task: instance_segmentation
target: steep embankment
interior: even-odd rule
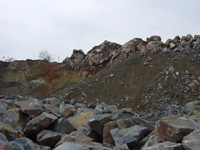
[[[195,34],[194,38],[189,35],[181,37],[177,36],[173,39],[169,39],[164,44],[159,36],[153,36],[144,41],[140,38],[136,38],[122,45],[115,43],[106,41],[90,50],[86,55],[80,50],[74,50],[72,56],[64,60],[61,64],[48,62],[39,60],[35,61],[30,60],[24,61],[16,61],[8,63],[0,62],[0,86],[1,94],[6,95],[14,95],[16,94],[31,95],[40,99],[45,97],[54,96],[67,101],[74,100],[75,102],[88,103],[93,102],[98,103],[103,101],[109,104],[115,104],[121,107],[131,107],[137,112],[158,112],[161,116],[171,110],[171,112],[176,111],[187,102],[200,99],[200,91],[199,87],[200,79],[200,36]]]

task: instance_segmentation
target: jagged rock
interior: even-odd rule
[[[142,146],[142,150],[148,149],[147,148],[158,144],[159,143],[158,140],[158,136],[156,135],[151,135],[145,143],[143,147]]]
[[[69,123],[65,118],[61,118],[57,120],[51,125],[50,129],[52,129],[52,130],[62,134],[67,133],[67,134],[72,132],[73,131],[77,130],[70,124],[72,123]]]
[[[200,130],[195,130],[188,135],[183,138],[182,142],[183,146],[185,149],[186,150],[196,150],[200,148]]]
[[[112,121],[110,122],[109,122],[104,125],[103,132],[103,142],[104,144],[108,144],[115,145],[114,140],[110,132],[112,129],[117,128],[119,127],[117,122],[116,121]]]
[[[62,144],[55,148],[55,150],[92,150],[90,149],[99,150],[111,150],[111,148],[109,148],[101,146],[97,146],[93,145],[95,146],[90,145],[80,144],[70,142],[66,142]]]
[[[19,133],[8,125],[4,123],[0,122],[0,133],[4,134],[6,137],[8,141],[10,141],[14,140],[18,137],[19,138],[18,136],[20,136],[20,133]]]
[[[59,110],[61,115],[64,117],[74,116],[73,115],[75,114],[76,110],[74,106],[73,105],[65,104],[61,104],[60,106],[60,110]]]
[[[148,131],[149,130],[145,127],[142,127],[138,125],[134,126],[133,126],[129,128],[125,128],[121,129],[117,128],[111,130],[110,132],[113,138],[116,145],[119,144],[127,144],[129,148],[133,148],[141,139],[142,141],[142,139]]]
[[[34,99],[26,101],[21,101],[14,103],[19,106],[23,113],[25,113],[31,116],[31,117],[35,117],[42,113],[44,111],[44,107],[42,103],[38,100],[37,99]]]
[[[165,42],[165,46],[169,47],[170,43],[174,42],[173,41],[172,39],[169,39]]]
[[[156,128],[158,132],[159,141],[167,141],[176,142],[180,142],[183,138],[185,136],[194,130],[199,128],[199,125],[194,121],[190,119],[186,116],[182,116],[178,115],[179,116],[173,116],[165,117],[159,120],[156,125]]]
[[[9,125],[9,126],[13,128],[17,131],[22,133],[24,128],[28,122],[29,120],[29,119],[28,115],[25,114],[21,112],[22,111],[17,108],[13,108],[9,109],[6,108],[3,112],[2,110],[1,119],[0,118],[1,122],[2,122]]]
[[[51,113],[58,117],[61,117],[59,110],[59,108],[57,106],[48,104],[44,104],[45,110],[47,113]]]
[[[174,45],[175,44],[180,43],[181,38],[178,36],[176,36],[173,40]]]
[[[103,136],[103,131],[104,125],[112,120],[113,115],[111,114],[95,114],[91,116],[91,119],[89,119],[89,124],[90,128],[96,132],[101,136]]]
[[[160,51],[161,51],[164,44],[162,42],[156,41],[151,41],[147,44],[146,48],[148,52],[149,51],[153,53]]]
[[[87,144],[92,143],[93,139],[90,137],[85,135],[83,132],[79,131],[75,131],[69,134],[66,134],[61,137],[61,140],[55,145],[57,146],[66,142],[72,142],[80,144]]]
[[[141,149],[144,150],[184,150],[183,146],[181,146],[183,145],[179,143],[175,143],[167,141],[166,142],[160,143],[157,144],[146,148]]]
[[[78,130],[85,129],[90,129],[88,122],[88,120],[94,113],[90,111],[84,111],[86,112],[82,112],[73,116],[67,118],[67,119],[73,126],[75,128]]]
[[[64,63],[68,65],[72,68],[79,68],[82,61],[84,60],[85,56],[84,52],[81,50],[73,50],[73,53],[70,58],[66,58],[63,60],[63,64]]]
[[[125,54],[129,54],[137,52],[144,53],[146,52],[146,47],[147,43],[140,38],[133,38],[135,39],[131,40],[123,45],[122,50]]]
[[[103,66],[107,64],[105,63],[108,63],[114,55],[113,53],[121,48],[122,46],[116,43],[111,42],[107,41],[104,41],[103,43],[98,46],[96,46],[90,50],[87,54],[85,60],[86,58],[86,61],[91,67],[96,66],[102,67]]]
[[[95,107],[95,109],[101,112],[102,113],[116,113],[118,109],[117,106],[113,105],[108,105],[103,102],[100,103],[100,104]]]
[[[148,43],[152,41],[157,41],[161,42],[161,37],[157,35],[154,35],[149,38],[147,38],[147,41]]]
[[[11,142],[0,141],[0,149],[5,150],[50,150],[51,148],[49,147],[38,145],[32,142],[30,139],[26,138],[20,138],[18,139],[17,139]]]
[[[45,112],[43,112],[43,113],[31,120],[30,120],[24,130],[24,133],[28,135],[37,133],[51,125],[57,118],[57,117],[52,114],[49,114]]]
[[[37,134],[37,142],[41,144],[41,145],[53,147],[61,138],[62,135],[56,132],[48,130],[43,130]]]

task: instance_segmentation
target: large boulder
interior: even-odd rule
[[[200,148],[200,130],[195,130],[188,135],[183,138],[182,143],[185,149],[186,150],[196,150]]]
[[[52,131],[48,130],[43,130],[37,134],[37,142],[42,145],[52,147],[61,139],[62,134]]]
[[[46,128],[52,124],[57,118],[57,117],[52,114],[49,114],[45,112],[43,112],[43,113],[31,120],[30,120],[24,130],[24,133],[28,135],[33,134],[35,134]]]
[[[156,41],[162,42],[161,41],[161,37],[157,35],[154,35],[149,38],[147,38],[147,42]]]
[[[122,128],[124,129],[116,128],[111,130],[110,132],[113,138],[116,145],[118,145],[127,144],[129,148],[133,148],[139,141],[143,139],[145,135],[148,131],[149,130],[145,127],[142,127],[138,125],[134,126],[133,126],[129,128]]]
[[[24,101],[19,101],[15,103],[18,107],[19,106],[22,112],[27,114],[31,116],[31,117],[35,117],[42,113],[44,110],[44,106],[39,100],[35,99],[30,99],[32,100]]]
[[[199,129],[199,124],[198,124],[194,121],[190,119],[186,116],[182,116],[178,115],[177,116],[173,116],[165,117],[159,120],[156,125],[156,128],[158,132],[159,141],[163,141],[180,142],[183,138],[183,137],[192,132],[193,130],[198,129]]]

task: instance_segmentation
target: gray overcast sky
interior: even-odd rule
[[[139,37],[145,39],[152,35],[160,35],[165,43],[167,38],[173,38],[177,35],[200,34],[200,0],[0,0],[0,59],[4,56],[8,56],[17,59],[38,59],[38,55],[41,50],[47,49],[50,54],[55,57],[56,62],[60,57],[60,61],[66,57],[71,55],[73,49],[82,49],[86,54],[92,47],[101,43],[105,40],[116,42],[122,44],[136,37]]]

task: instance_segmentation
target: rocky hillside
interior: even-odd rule
[[[159,36],[152,36],[145,41],[139,38],[133,39],[123,45],[107,41],[93,48],[86,54],[79,50],[74,50],[72,56],[65,59],[62,63],[50,62],[43,60],[32,60],[8,62],[0,62],[0,149],[48,149],[65,150],[72,149],[76,150],[81,149],[85,150],[94,149],[105,150],[110,149],[121,150],[132,149],[155,150],[166,149],[183,150],[198,149],[200,141],[200,73],[200,35],[193,36],[189,34],[182,37],[177,36],[173,39],[168,39],[164,44]]]

